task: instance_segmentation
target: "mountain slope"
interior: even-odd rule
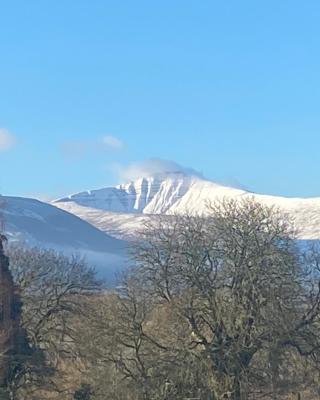
[[[105,211],[128,213],[138,213],[157,214],[166,213],[174,203],[180,199],[186,194],[193,182],[197,180],[198,178],[178,172],[167,174],[157,174],[151,177],[143,177],[135,181],[120,185],[116,187],[106,188],[78,193],[55,201],[54,204],[58,206],[62,203],[67,203],[71,202],[83,206]]]
[[[85,221],[72,214],[51,205],[33,199],[16,197],[0,196],[5,203],[4,209],[2,210],[6,224],[6,234],[11,242],[21,242],[31,246],[36,246],[60,250],[68,254],[77,253],[86,256],[89,262],[97,267],[101,270],[105,267],[104,275],[108,275],[108,270],[113,270],[123,262],[125,251],[126,243],[122,241],[109,236]]]
[[[269,206],[274,205],[279,207],[293,219],[299,231],[299,237],[303,239],[320,239],[320,198],[291,198],[263,195],[248,192],[243,190],[225,186],[194,176],[183,173],[163,173],[148,177],[143,177],[135,181],[113,188],[101,189],[101,190],[77,194],[55,201],[54,205],[70,212],[89,222],[100,229],[116,237],[122,237],[129,238],[135,235],[136,231],[141,228],[144,222],[150,218],[154,218],[158,214],[167,214],[184,213],[201,214],[207,212],[207,204],[223,198],[233,198],[237,199],[253,197],[258,201]],[[110,203],[109,192],[117,194]],[[121,196],[122,201],[117,203],[117,199]],[[108,198],[104,197],[104,193],[108,193]],[[99,202],[97,202],[97,194],[99,194]]]

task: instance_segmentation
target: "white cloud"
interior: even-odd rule
[[[8,150],[14,146],[16,142],[16,140],[15,136],[6,129],[2,128],[0,128],[0,151],[4,151]]]
[[[124,145],[122,141],[118,138],[112,135],[105,135],[102,139],[103,143],[108,147],[114,149],[120,149],[124,147]]]
[[[134,180],[141,177],[145,177],[152,176],[156,174],[175,173],[182,173],[195,176],[202,177],[202,174],[194,169],[182,166],[173,161],[160,159],[161,158],[150,158],[140,162],[135,162],[125,166],[117,164],[114,164],[111,169],[115,173],[117,177],[120,182],[124,182]]]

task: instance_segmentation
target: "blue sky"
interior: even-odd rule
[[[320,23],[320,2],[287,0],[172,1],[44,0],[13,1],[1,3],[0,46],[0,192],[7,194],[52,197],[80,190],[114,184],[118,179],[116,171],[131,163],[151,157],[170,160],[200,171],[208,178],[235,185],[241,184],[253,191],[291,196],[320,196]]]

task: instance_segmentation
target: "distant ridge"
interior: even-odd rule
[[[11,243],[17,243],[23,245],[54,249],[69,255],[74,254],[78,254],[86,257],[89,263],[100,271],[103,276],[112,275],[114,270],[118,269],[123,262],[125,255],[125,249],[127,245],[124,241],[116,239],[103,232],[84,220],[76,216],[54,206],[34,199],[18,197],[1,196],[5,203],[5,207],[2,211],[6,222],[6,233]]]

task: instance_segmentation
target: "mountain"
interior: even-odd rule
[[[125,213],[133,213],[162,214],[168,212],[172,205],[186,194],[196,177],[185,175],[187,174],[177,172],[168,174],[157,174],[151,177],[143,177],[131,182],[114,187],[88,191],[72,195],[55,201],[54,204],[58,206],[62,203],[67,203],[71,202],[82,206],[105,211]]]
[[[170,172],[145,176],[133,181],[114,187],[84,192],[76,194],[54,201],[54,205],[78,216],[105,232],[115,237],[129,239],[135,236],[137,230],[141,229],[145,221],[160,214],[171,215],[177,213],[205,213],[207,209],[207,203],[226,198],[232,198],[239,199],[253,197],[258,201],[269,206],[274,205],[279,207],[293,219],[298,230],[298,236],[302,239],[320,239],[320,198],[293,198],[255,194],[247,191],[218,184],[195,175],[178,172]]]
[[[126,242],[116,239],[108,235],[87,222],[72,214],[46,203],[36,200],[27,198],[15,197],[1,196],[1,201],[4,205],[1,210],[4,215],[4,219],[6,224],[5,230],[10,242],[24,243],[30,246],[37,246],[45,248],[52,248],[63,252],[69,254],[75,253],[86,256],[89,262],[93,265],[105,276],[111,275],[113,270],[115,270],[124,262]]]

